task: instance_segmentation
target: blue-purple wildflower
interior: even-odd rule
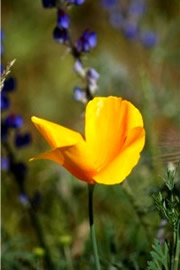
[[[5,120],[5,122],[9,129],[10,128],[18,128],[22,127],[22,126],[24,123],[23,119],[21,115],[16,115],[12,113],[10,114],[9,114]]]
[[[10,167],[9,163],[9,159],[6,157],[1,157],[1,170],[4,171],[8,171],[9,169],[9,165]]]
[[[60,28],[64,29],[68,29],[70,21],[70,19],[67,13],[62,9],[58,9],[57,14],[57,26]]]
[[[133,23],[127,23],[124,25],[123,32],[124,34],[127,39],[132,40],[136,38],[137,38],[138,34],[138,28],[137,24]]]
[[[74,66],[74,70],[79,76],[84,77],[85,77],[86,73],[81,62],[78,60],[76,60]]]
[[[87,52],[89,51],[96,46],[97,42],[97,36],[95,32],[92,32],[88,30],[85,30],[82,35],[77,42],[76,47],[79,52]]]
[[[10,92],[11,92],[15,90],[16,86],[16,81],[14,77],[10,77],[6,79],[4,83],[4,85],[2,89],[2,92],[7,92],[5,93]]]
[[[154,47],[157,43],[158,42],[157,35],[152,31],[146,32],[148,33],[144,33],[143,34],[144,30],[142,26],[142,20],[146,13],[148,7],[146,1],[142,0],[131,0],[127,2],[123,0],[118,1],[116,0],[102,0],[102,6],[106,9],[109,14],[109,19],[112,26],[120,30],[122,34],[123,34],[125,38],[131,41],[139,41],[145,47],[149,49]]]
[[[148,48],[152,48],[156,45],[158,40],[157,35],[155,32],[149,31],[150,32],[146,32],[142,34],[141,39],[142,43],[144,46],[144,47]]]
[[[74,87],[74,91],[73,95],[74,93],[74,98],[76,101],[80,101],[84,103],[88,102],[87,101],[87,99],[86,92],[84,90],[79,87]]]
[[[129,15],[141,16],[145,14],[146,10],[146,6],[144,2],[140,0],[133,0],[135,1],[131,1],[129,5],[128,10]]]
[[[21,148],[26,146],[30,144],[32,140],[31,134],[27,132],[23,134],[19,133],[15,134],[14,143],[16,147]]]
[[[59,43],[66,43],[68,40],[68,33],[66,29],[63,29],[56,26],[54,29],[53,34],[53,38]]]
[[[10,106],[10,101],[6,94],[2,92],[1,93],[1,111],[7,110]]]
[[[68,5],[69,4],[73,4],[78,6],[83,4],[85,1],[86,0],[67,0]]]
[[[24,193],[20,193],[18,197],[20,202],[21,202],[22,205],[27,206],[29,205],[29,201],[28,196]]]
[[[48,7],[52,7],[56,6],[57,10],[57,23],[53,31],[53,37],[58,43],[65,44],[68,48],[72,55],[75,61],[73,69],[87,84],[83,89],[79,87],[74,87],[74,96],[75,100],[82,101],[80,102],[86,103],[88,100],[93,98],[93,95],[97,89],[97,81],[99,74],[93,69],[89,69],[87,72],[84,68],[82,64],[82,53],[88,52],[96,46],[97,42],[97,36],[95,32],[89,30],[85,30],[78,40],[74,42],[72,37],[70,37],[70,33],[69,29],[70,25],[70,18],[67,12],[67,7],[72,4],[77,6],[81,5],[86,1],[82,0],[66,0],[61,2],[57,2],[55,6],[55,1],[47,1],[43,0],[43,6],[47,8]],[[19,135],[15,140],[15,144],[20,146],[24,144],[24,142],[21,135],[21,143],[19,143]]]

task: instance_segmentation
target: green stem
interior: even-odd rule
[[[90,233],[92,245],[93,246],[93,250],[95,262],[96,270],[100,270],[100,266],[98,253],[96,239],[94,223],[93,212],[93,195],[94,185],[88,184],[88,199],[89,215],[90,232]]]
[[[176,237],[175,252],[174,262],[173,266],[173,270],[178,270],[179,261],[180,257],[180,231],[179,233],[180,229],[180,219],[177,224]]]

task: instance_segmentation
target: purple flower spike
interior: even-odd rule
[[[42,0],[42,4],[44,8],[52,8],[56,6],[56,0]]]
[[[149,48],[149,49],[154,47],[157,43],[157,37],[156,33],[155,33],[151,31],[149,32],[147,32],[142,35],[141,40],[143,45],[147,48]]]
[[[20,115],[10,114],[6,119],[6,125],[10,128],[20,128],[23,124],[23,120],[21,116]]]
[[[57,15],[57,26],[59,26],[61,28],[67,29],[69,27],[70,19],[68,15],[66,14],[64,10],[60,9],[59,8]]]
[[[28,133],[24,133],[26,134],[16,134],[15,137],[15,142],[14,140],[16,147],[20,148],[23,147],[24,147],[30,144],[32,140],[31,135]]]
[[[54,31],[53,32],[53,37],[57,42],[62,43],[66,43],[68,40],[68,34],[66,29],[62,29],[58,27],[55,27]]]

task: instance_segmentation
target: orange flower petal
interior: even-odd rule
[[[34,116],[30,119],[32,119],[32,121],[38,130],[49,144],[52,148],[54,148],[72,145],[76,144],[82,138],[81,134],[70,129],[66,128],[62,126],[46,120],[41,118],[38,118]]]
[[[129,102],[120,98],[116,97],[98,97],[89,102],[86,109],[85,135],[86,140],[88,145],[92,151],[94,156],[96,159],[96,164],[99,170],[104,168],[108,164],[119,154],[129,131],[135,127],[143,127],[143,122],[142,117],[138,109]]]
[[[66,169],[72,174],[79,179],[90,183],[95,183],[95,182],[92,178],[97,172],[94,166],[91,152],[88,149],[86,143],[82,140],[76,144],[72,146],[70,146],[59,148],[39,155],[31,159],[31,160],[42,159],[48,159],[56,162],[61,165]]]
[[[143,128],[139,127],[135,128],[130,131],[122,148],[117,157],[111,162],[101,171],[94,177],[94,180],[98,183],[104,184],[108,185],[117,184],[121,182],[129,175],[131,171],[137,163],[140,157],[140,153],[142,150],[144,146],[145,140],[145,132]]]

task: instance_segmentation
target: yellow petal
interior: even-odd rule
[[[38,130],[45,139],[49,144],[52,148],[62,147],[72,145],[77,143],[83,137],[79,133],[69,129],[62,126],[46,120],[44,119],[38,118],[34,116],[30,119],[32,119],[32,121]]]
[[[86,143],[82,140],[77,143],[77,144],[70,146],[58,148],[54,150],[41,154],[31,159],[31,160],[42,159],[48,159],[56,162],[61,165],[77,178],[81,180],[85,181],[89,183],[94,183],[93,176],[98,173],[97,172],[95,168],[93,158],[91,152],[87,147]]]
[[[96,159],[96,164],[99,169],[102,169],[114,159],[119,153],[130,130],[136,127],[143,127],[143,122],[142,117],[140,113],[136,107],[129,102],[120,98],[116,97],[98,97],[89,102],[86,108],[85,136],[88,145],[92,151],[94,156]]]
[[[143,128],[139,127],[131,130],[128,135],[122,148],[117,157],[111,162],[101,171],[95,176],[94,175],[94,180],[98,183],[109,185],[121,183],[130,173],[137,163],[140,157],[140,153],[142,150],[144,146],[145,140],[145,132]]]

